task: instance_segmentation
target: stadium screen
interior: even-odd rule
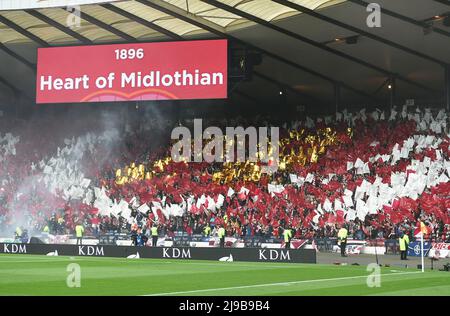
[[[36,100],[37,104],[48,103],[70,103],[159,100],[214,99],[227,98],[227,40],[198,40],[192,41],[145,43],[64,47],[39,48],[37,64]]]

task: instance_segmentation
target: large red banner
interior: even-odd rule
[[[121,44],[109,45],[66,47],[38,48],[38,54],[36,97],[36,103],[99,102],[182,99],[214,99],[227,97],[227,40],[199,40],[193,41]]]

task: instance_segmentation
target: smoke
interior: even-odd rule
[[[15,231],[15,227],[22,227],[31,230],[34,228],[33,222],[35,221],[33,218],[33,212],[32,203],[35,201],[28,199],[35,194],[39,182],[37,176],[29,176],[21,182],[19,184],[12,194],[12,198],[6,205],[6,209],[9,211],[10,215],[9,225],[4,228],[4,232],[0,230],[0,236],[12,237]],[[37,213],[36,218],[41,214]]]
[[[140,135],[141,139],[138,140],[139,146],[141,146],[141,152],[145,154],[139,158],[142,160],[147,160],[150,153],[156,152],[163,147],[167,147],[167,145],[170,141],[170,135],[172,130],[177,124],[176,116],[174,113],[174,108],[176,105],[168,103],[145,102],[147,103],[133,107],[133,111],[128,112],[128,118],[126,126],[127,135]]]
[[[2,155],[2,159],[6,160],[0,167],[0,184],[3,180],[2,192],[0,192],[0,232],[2,236],[12,237],[16,226],[21,226],[29,230],[37,229],[50,214],[64,207],[64,202],[84,199],[89,187],[93,181],[87,177],[95,176],[97,171],[101,170],[107,163],[116,159],[118,153],[123,146],[123,141],[121,129],[122,123],[120,111],[91,111],[85,107],[83,110],[73,109],[59,113],[40,113],[26,120],[13,119],[14,124],[7,124],[1,121],[0,126],[14,135],[20,135],[20,141],[17,145],[16,155]]]
[[[0,181],[7,179],[4,191],[0,191],[0,236],[12,238],[16,227],[20,226],[30,231],[42,229],[45,222],[51,215],[74,201],[92,203],[94,188],[101,186],[100,179],[104,177],[115,178],[111,174],[114,170],[134,161],[144,162],[155,149],[167,147],[172,129],[177,123],[171,107],[167,104],[142,103],[138,106],[127,104],[123,105],[69,106],[39,108],[26,119],[0,117],[0,132],[9,133],[21,140],[15,145],[16,155],[8,155],[0,166]],[[138,157],[136,153],[145,153]]]

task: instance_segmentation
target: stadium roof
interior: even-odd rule
[[[169,9],[177,9],[183,11],[183,14],[189,14],[203,19],[213,24],[224,32],[247,26],[249,21],[235,14],[226,11],[215,6],[199,0],[176,0],[154,1],[145,1],[136,0],[132,1],[104,1],[98,4],[84,5],[81,10],[81,26],[72,29],[81,36],[77,38],[74,34],[69,34],[55,27],[56,22],[66,27],[69,13],[66,7],[5,11],[1,13],[3,23],[1,27],[5,30],[0,33],[0,42],[5,43],[20,43],[32,41],[28,37],[16,31],[8,21],[13,22],[51,45],[69,44],[88,41],[95,43],[118,41],[125,37],[112,31],[116,29],[137,40],[163,39],[174,36],[186,36],[209,32],[199,27],[193,25],[160,10],[158,6]],[[222,2],[227,5],[241,9],[267,21],[274,21],[300,13],[296,10],[268,0],[227,0]],[[345,1],[343,0],[298,0],[295,2],[311,9],[317,9]],[[97,23],[99,21],[107,24],[114,29],[107,30]],[[145,25],[141,18],[148,23],[152,23],[152,27]]]
[[[274,95],[282,88],[288,91],[294,96],[308,96],[332,102],[337,85],[344,100],[374,100],[380,102],[387,97],[386,87],[389,80],[395,80],[399,97],[426,98],[442,98],[444,89],[444,69],[450,62],[450,30],[442,23],[450,10],[450,3],[446,0],[384,0],[376,1],[382,6],[382,28],[369,28],[366,24],[368,13],[366,9],[368,3],[358,0],[163,0],[89,1],[98,3],[80,6],[80,26],[67,27],[70,12],[64,7],[50,7],[53,0],[35,0],[39,8],[13,6],[21,1],[2,0],[1,4],[6,8],[9,2],[14,10],[0,11],[0,86],[34,97],[34,79],[37,47],[127,42],[178,40],[202,38],[227,38],[249,45],[252,49],[263,52],[264,62],[255,68],[256,72],[253,82],[242,84],[237,91],[249,97],[264,100]],[[261,90],[261,84],[268,88]]]

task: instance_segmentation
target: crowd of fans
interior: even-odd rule
[[[358,239],[395,238],[403,232],[412,233],[420,220],[430,228],[429,238],[438,241],[450,241],[450,182],[442,182],[433,187],[427,187],[417,199],[401,198],[374,214],[369,213],[365,218],[353,218],[349,220],[343,211],[317,213],[318,206],[327,202],[341,201],[346,189],[352,191],[365,180],[372,183],[379,177],[383,183],[390,183],[392,173],[407,171],[413,160],[437,159],[434,147],[412,152],[395,163],[378,159],[368,163],[369,172],[361,173],[347,167],[347,161],[355,162],[358,158],[365,162],[377,155],[390,154],[396,144],[401,144],[412,135],[432,135],[442,139],[438,147],[445,161],[449,161],[450,141],[446,126],[438,133],[430,129],[418,131],[418,123],[409,117],[399,115],[393,120],[358,115],[349,120],[316,120],[312,126],[307,122],[268,122],[262,118],[249,120],[209,121],[210,126],[284,126],[280,131],[280,139],[286,140],[280,148],[283,161],[275,174],[257,174],[253,177],[244,177],[246,167],[241,164],[226,165],[222,163],[173,162],[170,158],[170,125],[176,122],[168,122],[165,128],[154,130],[150,124],[143,122],[128,123],[120,128],[121,135],[113,149],[97,144],[95,150],[84,155],[82,163],[85,176],[92,180],[91,186],[104,187],[111,200],[130,202],[131,214],[128,219],[120,215],[104,214],[93,206],[93,200],[62,199],[61,194],[48,192],[44,184],[32,180],[40,170],[31,167],[49,159],[66,138],[70,138],[92,129],[92,119],[66,133],[51,118],[41,118],[31,123],[3,119],[0,125],[0,134],[13,131],[20,137],[15,154],[6,156],[0,166],[0,232],[9,231],[19,225],[34,232],[44,231],[57,235],[73,233],[75,224],[85,225],[88,234],[96,236],[109,232],[149,234],[151,226],[156,225],[162,235],[172,236],[181,231],[190,234],[204,234],[206,226],[212,228],[210,234],[215,234],[218,225],[225,227],[227,236],[234,237],[257,236],[281,238],[283,229],[290,227],[294,232],[294,237],[300,239],[335,237],[339,226],[346,225],[352,237]],[[223,196],[225,201],[216,209],[209,209],[206,204],[194,205],[181,216],[165,216],[162,210],[153,208],[151,203],[179,204],[190,198],[200,199],[204,195]],[[314,179],[298,185],[291,181],[291,174],[306,178],[311,174]],[[140,165],[145,172],[133,178],[130,170]],[[283,192],[269,192],[268,184],[284,187]],[[150,209],[144,212],[137,210],[138,206],[147,203]],[[139,202],[131,207],[133,198]],[[253,170],[258,170],[257,164],[252,164]],[[328,130],[326,136],[318,131]],[[229,195],[231,187],[235,193]]]

